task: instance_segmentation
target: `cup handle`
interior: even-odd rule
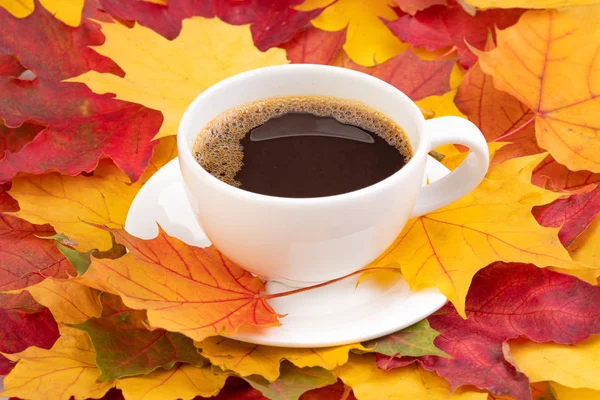
[[[431,139],[429,151],[441,145],[450,144],[458,144],[466,146],[470,149],[468,156],[456,169],[446,176],[421,188],[411,215],[411,219],[423,215],[445,206],[461,198],[476,188],[483,179],[488,169],[489,163],[489,151],[485,138],[477,126],[463,118],[452,116],[435,118],[425,121],[425,135],[429,135]]]

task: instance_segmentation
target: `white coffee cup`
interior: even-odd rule
[[[262,68],[242,73],[221,81],[200,94],[185,111],[178,130],[179,162],[189,200],[199,222],[211,242],[227,257],[250,272],[267,279],[279,281],[290,286],[302,287],[341,277],[366,266],[392,244],[402,230],[408,219],[436,210],[466,195],[480,183],[487,171],[489,160],[487,144],[480,130],[468,120],[457,117],[444,117],[425,120],[416,104],[395,87],[370,75],[342,68],[318,65],[297,64]],[[269,196],[246,191],[229,185],[212,176],[197,163],[192,154],[193,144],[202,127],[222,112],[238,105],[270,97],[287,95],[324,95],[360,101],[384,113],[401,126],[409,137],[414,151],[412,159],[399,171],[382,181],[354,192],[326,197],[300,199]],[[425,166],[429,150],[445,144],[459,144],[469,147],[471,153],[458,168],[442,179],[423,187]]]

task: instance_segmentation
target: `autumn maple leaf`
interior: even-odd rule
[[[600,212],[600,186],[597,186],[595,189],[587,193],[574,194],[568,197],[559,199],[550,204],[543,206],[534,207],[532,211],[537,220],[541,225],[549,227],[560,227],[559,236],[560,241],[565,247],[569,247],[572,243],[588,226]]]
[[[170,40],[175,39],[181,31],[183,19],[198,16],[209,18],[217,17],[221,20],[233,25],[245,25],[249,24],[255,46],[260,50],[264,51],[288,41],[299,31],[305,28],[311,20],[320,14],[323,8],[318,8],[304,13],[293,8],[304,0],[275,0],[269,1],[251,0],[201,1],[186,0],[174,2],[169,1],[164,5],[143,1],[99,0],[105,11],[121,20],[130,21],[138,21],[141,25],[146,26]]]
[[[136,238],[122,230],[108,229],[130,251],[126,255],[115,260],[93,258],[89,269],[83,276],[87,282],[105,291],[119,294],[127,307],[146,310],[150,326],[182,333],[195,340],[202,340],[208,336],[235,333],[240,326],[247,324],[258,326],[278,326],[277,314],[260,294],[264,287],[263,282],[227,259],[214,247],[202,248],[191,246],[175,238],[168,236],[161,228],[157,237],[149,241]]]
[[[543,152],[536,142],[535,127],[531,122],[536,117],[530,109],[515,97],[494,87],[493,78],[482,71],[479,64],[475,64],[467,73],[461,83],[455,98],[456,105],[469,119],[479,127],[486,138],[489,142],[506,141],[511,143],[499,149],[492,161],[492,165],[498,164],[508,159]],[[561,191],[568,193],[584,193],[594,189],[600,181],[600,174],[587,171],[571,171],[566,167],[558,163],[552,156],[547,156],[532,172],[532,183],[550,190]],[[587,223],[577,222],[580,228],[567,238],[562,244],[569,243],[589,222],[589,218]],[[559,235],[562,239],[566,234],[566,226]],[[486,50],[490,51],[495,47],[488,43]],[[561,226],[562,224],[549,225],[543,222],[543,226]],[[596,214],[589,210],[586,215]],[[571,202],[581,204],[581,200]],[[573,219],[569,225],[575,224]],[[564,217],[564,223],[569,218]]]
[[[33,312],[10,308],[6,308],[8,304],[0,304],[0,320],[2,320],[2,324],[0,324],[0,336],[2,340],[0,343],[0,353],[17,353],[26,349],[31,346],[35,346],[40,348],[49,349],[59,337],[57,324],[52,315],[48,309],[43,309]],[[4,375],[8,374],[15,364],[0,354],[0,375]],[[1,296],[16,296],[14,295],[0,295]]]
[[[24,172],[39,174],[57,170],[69,175],[73,175],[94,170],[100,158],[109,157],[134,181],[139,178],[148,164],[155,142],[150,142],[163,121],[160,113],[140,105],[116,100],[110,95],[98,95],[91,92],[85,85],[73,83],[59,83],[39,78],[32,81],[24,81],[11,78],[0,78],[0,90],[5,94],[0,101],[0,115],[4,118],[6,126],[17,128],[32,120],[47,126],[16,152],[6,152],[0,160],[0,182],[5,182]],[[57,96],[61,96],[62,102],[55,101]]]
[[[600,7],[582,7],[563,10],[529,11],[523,15],[517,24],[497,33],[497,48],[487,52],[475,51],[482,70],[493,77],[495,87],[512,95],[531,109],[534,114],[525,124],[535,122],[535,129],[538,146],[547,150],[560,163],[575,171],[582,170],[600,172],[600,124],[599,81],[595,78],[600,72],[596,57],[600,43]],[[565,87],[565,80],[570,84]]]
[[[67,278],[69,274],[76,274],[68,261],[59,251],[51,240],[40,239],[40,236],[53,236],[55,232],[50,225],[35,225],[16,217],[0,213],[0,291],[20,289],[41,281],[48,277]]]
[[[105,41],[98,23],[85,19],[77,28],[66,25],[59,20],[50,12],[42,7],[36,7],[34,11],[25,18],[21,19],[12,16],[0,7],[0,52],[17,55],[20,62],[24,67],[33,71],[37,76],[58,81],[67,78],[79,75],[90,70],[94,70],[123,76],[124,72],[110,59],[99,54],[90,47],[100,45]]]
[[[97,318],[91,318],[82,323],[73,326],[88,333],[95,348],[98,368],[102,371],[101,380],[107,380],[131,376],[148,374],[158,368],[171,369],[179,362],[185,362],[200,366],[205,364],[204,358],[199,355],[191,340],[183,335],[162,330],[149,330],[145,323],[146,315],[144,311],[128,309],[121,301],[119,297],[105,293],[101,296],[102,308],[102,315]]]

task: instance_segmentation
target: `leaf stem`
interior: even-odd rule
[[[368,271],[377,270],[383,270],[396,271],[400,274],[400,270],[398,268],[388,267],[372,267],[370,268],[362,269],[332,280],[306,287],[295,289],[290,291],[273,294],[265,295],[261,297],[267,300],[296,294],[315,289],[322,287],[341,281],[345,279]]]
[[[534,115],[528,120],[520,126],[517,128],[499,137],[498,137],[491,141],[492,142],[497,142],[505,139],[517,133],[522,130],[534,121],[536,117],[536,115]]]

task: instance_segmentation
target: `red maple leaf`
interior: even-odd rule
[[[435,5],[417,13],[413,16],[406,14],[393,21],[384,21],[393,33],[402,41],[417,47],[423,47],[430,51],[455,46],[460,58],[460,64],[465,68],[469,68],[476,62],[477,58],[468,48],[466,43],[479,49],[483,49],[486,43],[489,32],[493,32],[495,26],[503,29],[516,23],[525,10],[517,9],[478,11],[475,16],[468,15],[462,7],[455,2],[451,2],[448,6]]]
[[[286,42],[294,37],[298,31],[308,26],[310,20],[321,14],[322,8],[306,12],[297,11],[291,7],[303,2],[300,0],[275,0],[271,1],[251,0],[170,0],[166,5],[162,5],[135,0],[99,0],[104,10],[119,20],[130,21],[136,21],[160,34],[170,40],[176,38],[181,30],[181,19],[197,16],[209,18],[217,17],[230,24],[237,25],[250,24],[254,42],[257,48],[263,51]]]
[[[69,175],[93,171],[100,158],[109,157],[134,181],[138,179],[148,164],[156,141],[150,142],[162,123],[162,115],[158,112],[137,104],[116,100],[109,94],[99,95],[92,92],[84,85],[79,83],[57,83],[37,77],[34,81],[24,81],[12,78],[0,78],[0,90],[4,95],[0,100],[0,116],[4,118],[7,127],[23,129],[29,123],[46,125],[29,143],[18,142],[19,151],[13,152],[11,148],[0,161],[0,182],[8,181],[20,172],[39,174],[56,170]]]
[[[59,337],[57,324],[49,310],[45,309],[39,312],[31,313],[13,309],[0,309],[0,344],[0,352],[7,353],[14,353],[22,351],[31,346],[36,346],[42,348],[49,349]],[[14,364],[0,354],[0,375],[6,375],[12,368]]]
[[[306,12],[296,11],[293,6],[300,4],[305,0],[274,0],[270,1],[252,0],[223,0],[213,2],[216,16],[228,23],[238,25],[251,24],[251,31],[255,45],[259,50],[264,51],[291,40],[298,31],[307,27],[310,21],[315,18],[322,12],[323,8],[320,8]]]
[[[600,301],[600,289],[571,276],[524,264],[494,263],[475,276],[466,300],[467,320],[463,320],[450,304],[428,318],[432,328],[440,332],[434,343],[451,357],[424,356],[417,359],[426,369],[433,370],[449,381],[453,389],[465,385],[473,385],[497,394],[507,394],[519,400],[531,399],[528,378],[506,360],[503,349],[507,340],[525,336],[537,342],[553,341],[564,344],[571,344],[582,340],[592,334],[600,333],[600,311],[597,306]],[[386,360],[380,357],[379,366],[395,367],[393,361],[386,365]],[[407,365],[413,359],[401,359],[398,366]]]
[[[99,54],[88,46],[102,45],[105,39],[98,24],[84,18],[78,27],[74,28],[64,24],[38,3],[33,13],[24,19],[16,18],[0,7],[0,53],[18,55],[21,64],[25,67],[32,70],[36,75],[50,79],[59,80],[79,75],[90,70],[112,73],[124,77],[124,72],[110,59]],[[90,7],[86,7],[89,12],[93,11]]]
[[[547,205],[533,207],[532,212],[536,219],[542,226],[551,227],[561,227],[558,235],[561,242],[565,247],[569,246],[577,236],[583,232],[600,211],[600,186],[597,186],[595,189],[587,193],[574,194],[568,197],[558,199]]]
[[[183,19],[195,16],[200,16],[210,18],[214,17],[214,14],[212,1],[198,0],[169,0],[166,5],[157,4],[152,2],[133,0],[99,0],[100,4],[104,11],[119,20],[124,21],[137,21],[138,23],[151,29],[170,40],[175,39],[181,31]]]
[[[456,59],[430,61],[421,59],[410,50],[407,50],[383,63],[372,67],[364,67],[356,64],[344,53],[340,54],[336,60],[334,65],[352,69],[372,75],[389,83],[394,86],[415,101],[433,95],[442,95],[450,90],[449,82],[449,78]]]
[[[19,289],[29,286],[41,281],[47,277],[64,278],[77,274],[69,262],[60,252],[52,240],[43,239],[39,237],[52,236],[55,232],[50,225],[33,225],[21,219],[8,215],[0,214],[0,291]]]

